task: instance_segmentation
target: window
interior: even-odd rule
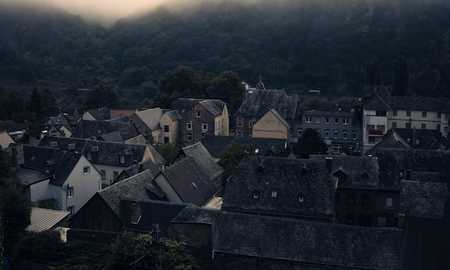
[[[353,131],[352,134],[353,139],[356,140],[357,137],[356,132]]]
[[[397,110],[393,110],[393,116],[397,116],[398,114]]]
[[[422,129],[426,129],[427,127],[425,123],[422,123],[421,126]]]
[[[277,191],[272,191],[271,194],[271,198],[273,199],[277,198],[277,194],[278,196]]]
[[[346,125],[350,124],[349,123],[349,117],[348,119],[347,117],[343,119],[343,123]]]
[[[346,139],[347,139],[347,131],[343,131],[343,138]]]
[[[202,132],[207,132],[208,130],[208,124],[206,123],[202,123]]]
[[[324,135],[325,138],[329,138],[329,131],[330,130],[326,129]]]
[[[101,178],[102,180],[106,180],[106,174],[105,170],[101,169],[100,172]]]
[[[188,133],[187,135],[187,139],[188,141],[192,141],[193,138],[192,133]]]
[[[300,193],[298,196],[297,200],[299,201],[297,202],[303,203],[304,201],[304,197],[303,193]]]
[[[405,123],[405,128],[410,129],[411,129],[411,123]]]
[[[192,130],[192,122],[187,122],[186,125],[186,129],[188,130]]]
[[[67,197],[72,197],[74,193],[74,187],[72,186],[67,186]]]
[[[437,130],[441,130],[441,125],[439,124],[437,124],[436,128]]]
[[[392,127],[393,129],[397,128],[397,123],[396,122],[392,122]]]
[[[93,146],[92,148],[92,152],[98,152],[99,150],[99,146]]]
[[[387,112],[386,114],[386,111],[376,111],[376,116],[386,116]]]
[[[427,112],[425,111],[422,112],[422,117],[425,118],[427,117]]]
[[[70,143],[69,145],[68,143],[68,149],[70,150],[74,150],[75,148],[75,144],[74,143]]]
[[[120,164],[125,164],[125,156],[124,155],[120,155],[119,160]]]
[[[68,208],[67,206],[67,211],[71,213],[69,214],[74,214],[74,206],[69,206]]]
[[[250,129],[252,129],[254,125],[254,120],[250,120],[248,125]]]
[[[164,132],[169,132],[170,130],[169,126],[168,125],[164,125]]]
[[[201,113],[202,112],[198,111],[196,113],[196,118],[201,118]]]
[[[335,118],[335,123],[338,124],[339,122],[339,118]]]
[[[327,123],[329,123],[329,118],[327,116],[325,119],[325,123],[329,124]]]
[[[337,130],[334,130],[334,137],[337,138],[339,134],[339,130],[335,129]]]
[[[393,199],[389,197],[387,199],[386,197],[385,204],[386,208],[392,208],[393,206]]]
[[[438,111],[437,116],[440,120],[442,114],[440,113],[442,112],[439,112]]]
[[[91,170],[90,166],[86,166],[84,167],[83,168],[83,174],[85,174],[85,175],[90,173],[90,168]]]
[[[258,191],[254,191],[252,194],[252,198],[256,200],[259,199],[260,196]]]
[[[303,132],[303,129],[299,128],[298,130],[297,128],[297,133],[298,137],[301,137]]]
[[[142,217],[141,208],[139,204],[135,202],[133,202],[130,206],[130,223],[135,225],[139,224],[140,221]]]
[[[411,112],[412,111],[408,110],[407,109],[406,114],[409,118],[411,116]]]
[[[164,137],[164,144],[168,144],[170,141],[169,137]]]
[[[310,116],[306,116],[308,117],[305,117],[305,122],[307,123],[311,123],[312,122],[312,118]]]

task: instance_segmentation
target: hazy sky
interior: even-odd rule
[[[56,7],[61,8],[72,13],[84,15],[86,14],[93,15],[98,15],[113,18],[120,18],[134,13],[138,13],[159,5],[171,1],[169,0],[0,0],[0,3],[17,4],[27,4],[40,5],[44,6],[49,4]]]

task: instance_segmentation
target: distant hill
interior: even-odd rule
[[[61,83],[79,87],[91,85],[97,78],[120,84],[124,87],[139,88],[141,84],[151,82],[157,85],[164,74],[180,65],[186,65],[202,71],[217,73],[226,70],[237,71],[242,78],[252,83],[262,76],[267,85],[303,90],[318,89],[339,94],[360,94],[363,89],[373,85],[390,85],[399,93],[406,92],[431,96],[450,96],[450,5],[448,1],[390,0],[319,0],[286,0],[282,1],[262,1],[257,4],[241,4],[236,1],[227,1],[200,5],[186,11],[173,11],[161,8],[143,16],[120,21],[110,28],[88,23],[77,17],[52,11],[12,10],[0,10],[0,84],[8,85],[14,83],[32,84],[39,82]]]

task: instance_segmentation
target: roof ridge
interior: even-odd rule
[[[143,174],[149,172],[151,173],[150,169],[146,169],[136,174],[125,179],[115,183],[107,187],[100,191],[98,192],[101,193],[102,193],[116,187],[126,183]]]

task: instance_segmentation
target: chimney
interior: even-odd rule
[[[326,166],[329,173],[333,172],[332,171],[333,159],[332,157],[327,157],[325,158],[326,162]]]

